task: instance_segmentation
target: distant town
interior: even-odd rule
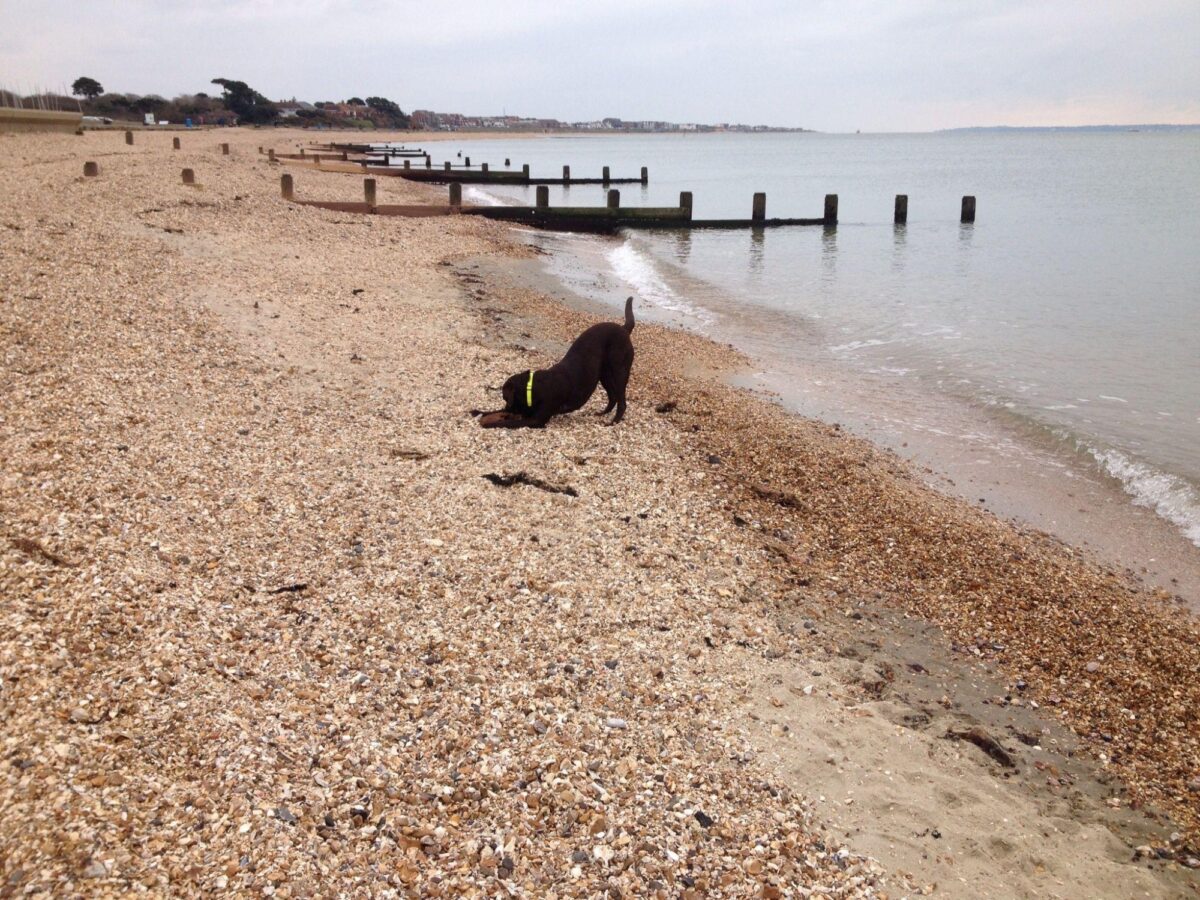
[[[552,118],[540,118],[504,115],[500,116],[468,116],[456,113],[440,113],[427,110],[417,110],[410,114],[412,127],[426,130],[473,130],[522,131],[624,132],[803,132],[803,128],[731,123],[706,124],[696,123],[679,123],[657,120],[639,120],[629,121],[613,117],[589,121],[565,122]]]

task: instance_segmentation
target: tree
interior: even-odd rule
[[[367,97],[366,105],[377,112],[387,125],[398,128],[409,128],[409,118],[395,102],[383,97]]]
[[[360,98],[356,97],[352,97],[346,101],[345,101],[347,105],[366,106],[367,104]]]
[[[84,97],[90,101],[104,93],[104,90],[100,83],[94,79],[87,77],[79,77],[72,83],[72,94]]]
[[[222,78],[216,78],[211,81],[223,88],[222,101],[227,109],[237,115],[240,120],[251,123],[262,123],[274,121],[278,114],[277,109],[268,99],[251,88],[244,82]]]

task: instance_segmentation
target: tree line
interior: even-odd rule
[[[170,100],[156,94],[144,95],[106,92],[99,80],[82,75],[73,82],[72,89],[84,114],[119,119],[142,119],[148,112],[160,121],[182,122],[189,118],[215,124],[273,124],[281,119],[280,107],[242,81],[217,77],[211,81],[222,89],[220,95],[215,97],[203,92],[178,96]],[[326,101],[315,103],[312,109],[303,108],[295,111],[295,117],[306,126],[346,127],[405,129],[410,126],[409,116],[393,100],[376,96],[365,98],[353,97],[341,103]],[[353,114],[346,115],[345,107],[353,107]]]

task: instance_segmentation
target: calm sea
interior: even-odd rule
[[[550,264],[573,288],[603,299],[637,295],[640,315],[670,321],[741,346],[759,361],[758,383],[804,412],[853,423],[897,446],[922,435],[960,444],[965,457],[982,451],[1021,460],[1036,458],[1047,471],[1108,481],[1200,546],[1200,131],[1083,133],[1065,131],[899,135],[799,134],[573,137],[528,141],[465,141],[453,148],[494,167],[529,163],[535,176],[554,176],[569,164],[575,176],[597,176],[606,164],[616,178],[650,167],[650,185],[620,185],[622,205],[676,205],[680,190],[692,190],[696,217],[749,217],[753,192],[766,191],[768,216],[820,217],[826,193],[840,197],[840,226],[728,232],[630,232],[621,237],[553,236],[539,239],[556,251]],[[551,204],[604,205],[603,187],[551,188]],[[467,202],[532,202],[532,189],[471,190]],[[964,193],[978,197],[977,223],[962,227],[957,216]],[[894,195],[909,195],[908,226],[892,226]]]

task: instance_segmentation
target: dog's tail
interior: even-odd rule
[[[635,321],[633,313],[633,296],[627,298],[625,309],[625,317],[624,328],[627,333],[631,333],[634,329],[635,325]]]

